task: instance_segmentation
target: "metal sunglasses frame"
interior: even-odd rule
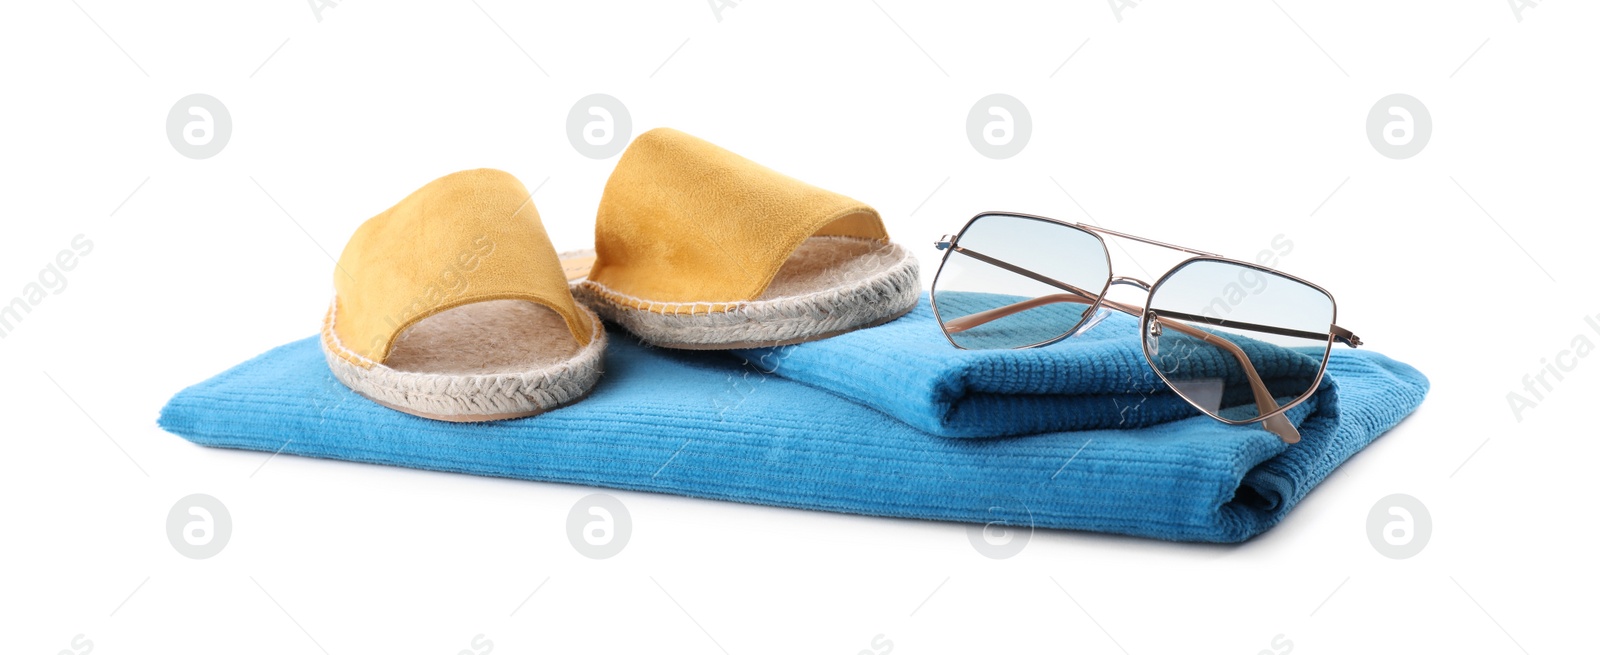
[[[1318,285],[1275,269],[1210,253],[1099,227],[1022,213],[990,211],[981,213],[968,220],[955,235],[946,235],[933,245],[944,253],[934,279],[934,288],[952,253],[957,253],[1092,300],[1077,323],[1057,337],[1012,349],[1025,349],[1049,345],[1074,336],[1103,307],[1140,318],[1141,348],[1148,365],[1169,388],[1177,388],[1154,361],[1145,335],[1151,334],[1152,325],[1176,325],[1160,322],[1162,316],[1211,324],[1221,327],[1235,327],[1311,339],[1325,339],[1325,346],[1318,370],[1308,390],[1288,403],[1248,420],[1229,419],[1209,410],[1180,393],[1175,394],[1212,418],[1229,425],[1246,425],[1265,422],[1280,416],[1310,398],[1321,385],[1335,341],[1357,348],[1364,343],[1355,334],[1337,324],[1337,303],[1331,294]],[[1214,261],[1272,274],[1308,286],[1329,298],[1332,312],[1329,329],[1325,334],[1265,326],[1204,316],[1171,312],[1159,315],[1150,307],[1156,291],[1169,279],[1192,263]],[[972,250],[959,246],[960,239],[978,220],[991,216],[1035,220],[1086,233],[1096,239],[1107,264],[1107,281],[1097,294]],[[1103,235],[1123,238],[1194,255],[1174,266],[1152,283],[1114,274]],[[1147,292],[1143,311],[1129,304],[1108,300],[1104,297],[1113,284],[1129,284]],[[965,350],[951,335],[939,310],[936,293],[930,293],[930,303],[943,334],[954,347]],[[1293,427],[1280,419],[1280,429],[1269,428],[1290,444],[1299,440]],[[1279,432],[1285,428],[1294,435]]]

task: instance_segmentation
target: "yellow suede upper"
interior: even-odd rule
[[[639,135],[622,155],[605,188],[596,222],[596,262],[588,278],[612,293],[609,299],[652,311],[671,311],[655,303],[728,303],[753,300],[761,295],[796,248],[810,236],[847,236],[887,241],[887,233],[877,212],[861,202],[793,179],[700,139],[672,129],[658,128]]]
[[[419,320],[454,307],[487,300],[520,299],[544,305],[562,316],[577,342],[587,346],[595,329],[585,314],[577,310],[560,263],[525,186],[509,173],[491,169],[458,172],[432,181],[391,208],[363,223],[347,243],[334,272],[336,298],[322,336],[334,353],[365,368],[385,361],[398,335]]]

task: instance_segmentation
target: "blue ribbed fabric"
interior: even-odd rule
[[[669,351],[642,346],[628,334],[612,331],[605,376],[587,400],[529,419],[479,424],[441,423],[388,410],[351,392],[330,375],[314,337],[282,346],[177,394],[161,412],[160,426],[198,444],[534,480],[564,482],[761,504],[873,515],[1102,531],[1173,540],[1236,542],[1269,529],[1337,465],[1401,420],[1421,402],[1429,383],[1411,367],[1368,352],[1338,352],[1328,371],[1336,383],[1291,413],[1304,438],[1292,448],[1258,427],[1230,427],[1203,416],[1174,420],[1134,430],[1095,430],[988,439],[949,439],[924,432],[879,411],[809,385],[762,373],[725,354]],[[1105,364],[1110,375],[1136,377],[1144,363]],[[900,346],[903,334],[879,328],[884,350]],[[1030,389],[1027,373],[1018,373],[1011,388]],[[884,378],[878,385],[908,384],[904,378]],[[859,358],[838,361],[848,370]],[[1033,354],[1012,352],[1022,363]]]
[[[953,346],[939,329],[926,295],[908,315],[883,326],[793,346],[735,351],[753,366],[864,403],[926,432],[949,437],[988,437],[1103,428],[1135,428],[1201,414],[1175,394],[1154,374],[1141,349],[1137,319],[1114,311],[1087,330],[1049,346],[1022,350],[962,350]],[[1281,372],[1263,369],[1263,377]]]

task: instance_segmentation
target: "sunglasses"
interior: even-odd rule
[[[973,218],[954,236],[947,235],[934,245],[945,252],[930,293],[935,316],[948,340],[957,348],[973,350],[1031,348],[1059,342],[1099,322],[1107,308],[1138,318],[1144,357],[1159,378],[1181,398],[1214,419],[1233,425],[1259,424],[1288,443],[1299,442],[1299,433],[1284,413],[1308,399],[1319,386],[1335,341],[1357,348],[1363,342],[1349,330],[1335,324],[1337,310],[1332,296],[1320,286],[1270,268],[1097,227],[1014,213],[983,213]],[[1114,274],[1103,235],[1124,238],[1193,255],[1151,283]],[[1147,292],[1144,308],[1104,298],[1111,285],[1132,285]]]

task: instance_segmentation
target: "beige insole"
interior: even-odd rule
[[[899,258],[886,244],[873,240],[845,237],[813,236],[804,241],[780,268],[772,282],[758,300],[771,300],[802,295],[856,283],[897,263]]]
[[[384,364],[398,371],[454,375],[500,374],[524,372],[556,364],[573,357],[580,348],[563,319],[549,307],[522,300],[493,300],[456,307],[424,319],[402,333]]]

